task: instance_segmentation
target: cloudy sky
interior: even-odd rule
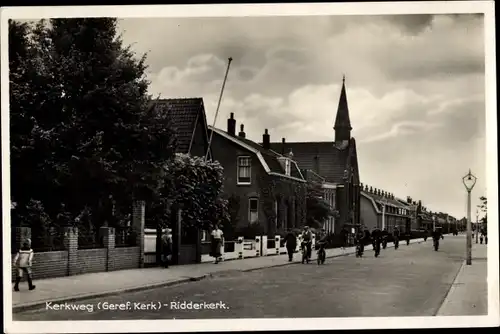
[[[436,15],[284,17],[121,19],[120,26],[125,43],[130,44],[140,54],[148,52],[149,74],[152,94],[161,94],[162,98],[179,97],[204,97],[209,124],[213,122],[218,97],[229,57],[233,59],[217,123],[218,127],[225,128],[228,114],[234,111],[238,127],[243,122],[248,138],[260,142],[265,128],[269,129],[272,141],[280,141],[283,136],[289,141],[331,141],[334,137],[333,126],[343,75],[346,74],[346,85],[353,132],[357,142],[361,179],[363,183],[392,192],[403,199],[408,195],[421,200],[430,210],[447,212],[458,217],[465,216],[466,197],[461,178],[470,168],[479,179],[474,192],[473,207],[479,203],[475,197],[486,194],[485,131],[485,77],[483,16],[465,15]]]

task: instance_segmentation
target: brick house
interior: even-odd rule
[[[356,145],[356,141],[351,135],[351,126],[344,77],[334,126],[335,136],[334,141],[318,142],[286,142],[284,137],[281,142],[271,143],[271,149],[284,155],[291,151],[300,168],[306,170],[306,174],[316,179],[320,178],[324,192],[324,197],[330,205],[338,214],[324,222],[324,228],[330,232],[338,232],[343,226],[350,227],[359,225],[360,219],[360,181]]]
[[[224,186],[224,192],[233,202],[233,218],[236,223],[235,229],[241,231],[250,226],[259,225],[264,235],[273,236],[290,228],[302,226],[305,221],[306,209],[305,205],[306,181],[292,156],[276,153],[270,149],[270,136],[266,128],[263,137],[263,144],[260,145],[246,138],[243,124],[240,125],[240,132],[236,135],[236,121],[232,112],[227,122],[227,127],[226,131],[216,128],[209,127],[209,132],[213,131],[211,148],[214,155],[224,168],[225,181]]]
[[[371,230],[377,227],[381,229],[386,228],[390,234],[393,230],[394,226],[398,226],[401,232],[406,232],[412,228],[411,211],[411,207],[402,203],[392,194],[366,185],[361,192],[361,223]]]

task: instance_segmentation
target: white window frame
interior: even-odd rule
[[[251,174],[252,170],[251,161],[251,157],[249,156],[238,156],[237,159],[237,185],[251,185]],[[249,181],[240,181],[240,168],[241,168],[244,167],[248,168],[249,172]],[[249,165],[247,166],[241,166],[240,161],[243,159],[248,159]]]
[[[248,201],[248,219],[249,223],[258,223],[259,217],[259,199],[256,197],[250,197]],[[252,201],[254,201],[258,204],[256,205],[257,209],[255,211],[256,217],[255,221],[252,221],[252,204],[251,206]]]
[[[285,173],[287,176],[291,176],[291,163],[290,159],[285,159]]]

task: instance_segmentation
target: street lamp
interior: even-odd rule
[[[435,231],[436,227],[435,226],[436,216],[433,215],[432,217],[433,223],[433,231]]]
[[[383,198],[382,196],[382,200],[381,198],[380,202],[382,206],[382,230],[385,230],[385,219],[386,207],[387,201],[384,196]]]
[[[466,251],[466,264],[471,266],[471,256],[472,240],[471,217],[471,192],[478,178],[472,174],[470,168],[468,174],[462,178],[465,187],[467,191],[467,228]]]

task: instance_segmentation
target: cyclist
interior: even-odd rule
[[[312,233],[307,225],[306,227],[305,225],[302,235],[302,239],[303,247],[306,247],[307,254],[307,258],[310,259],[311,258],[312,246]]]

